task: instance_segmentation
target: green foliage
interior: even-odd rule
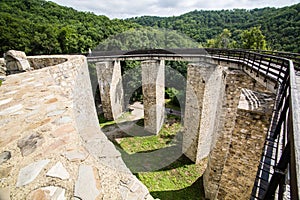
[[[261,27],[262,34],[266,36],[266,40],[269,45],[270,49],[274,50],[283,51],[300,52],[300,3],[292,6],[281,8],[266,8],[249,10],[241,9],[214,11],[198,11],[196,10],[177,17],[157,17],[145,16],[128,19],[128,21],[139,23],[141,25],[162,28],[166,28],[178,31],[185,34],[198,42],[205,44],[209,40],[217,37],[225,29],[231,30],[232,35],[232,39],[238,41],[240,38],[240,33],[245,30],[249,29],[252,27]]]
[[[125,103],[126,104],[137,101],[142,101],[143,99],[142,86],[142,80],[141,73],[142,75],[141,66],[141,62],[139,61],[126,61],[121,63],[122,71],[123,86]]]
[[[242,48],[245,49],[262,50],[266,50],[266,42],[265,37],[262,33],[259,27],[254,27],[249,30],[246,30],[241,33]]]
[[[121,20],[116,19],[112,20],[104,16],[98,16],[89,12],[79,12],[71,8],[60,6],[52,2],[41,0],[5,0],[0,2],[0,55],[11,49],[25,51],[28,55],[37,54],[77,53],[82,53],[87,52],[89,48],[93,49],[102,41],[111,35],[122,32],[131,28],[141,27],[139,25]]]
[[[114,35],[99,44],[99,45],[95,50],[105,51],[120,50],[127,50],[148,49],[159,49],[182,48],[198,48],[199,44],[188,37],[175,31],[168,30],[164,29],[158,29],[147,27],[143,28],[137,29],[131,29],[122,33]]]
[[[222,33],[217,36],[216,38],[208,40],[206,46],[212,48],[232,48],[236,47],[236,40],[235,42],[232,38],[232,35],[230,31],[228,29],[224,29]]]
[[[184,103],[185,97],[185,91],[183,90],[177,90],[174,88],[167,88],[165,91],[165,97],[171,100],[167,103],[170,105],[175,106],[181,108],[179,107],[183,106],[185,105],[180,105],[180,101],[182,103]]]

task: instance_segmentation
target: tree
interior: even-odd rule
[[[246,30],[241,33],[241,37],[242,45],[241,47],[244,49],[249,49],[258,50],[258,49],[262,50],[266,50],[266,41],[265,37],[262,33],[260,29],[260,27],[254,27],[249,30]]]
[[[230,30],[226,29],[224,29],[222,33],[217,36],[217,37],[213,39],[207,40],[207,45],[205,46],[212,48],[231,48],[235,47],[236,42],[231,38],[231,34]]]

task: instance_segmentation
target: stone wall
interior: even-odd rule
[[[230,166],[236,163],[242,164],[238,160],[246,159],[254,154],[248,149],[243,149],[233,143],[239,141],[234,139],[235,130],[238,133],[242,126],[238,126],[240,122],[242,124],[238,111],[238,106],[240,101],[240,97],[242,93],[242,88],[245,88],[258,91],[265,91],[264,87],[260,85],[254,80],[241,71],[237,70],[225,70],[225,94],[223,98],[223,104],[220,113],[220,119],[216,131],[216,137],[211,146],[211,151],[208,158],[208,165],[204,175],[204,185],[206,198],[213,199],[221,199],[224,197],[224,193],[220,197],[218,192],[225,191],[227,187],[226,183],[222,188],[220,187],[221,181],[228,182],[228,184],[237,185],[229,190],[231,194],[241,192],[240,184],[234,176],[238,174],[241,175],[239,168],[246,168],[249,166],[256,166],[259,162],[259,158],[253,158],[247,163],[242,163],[245,165],[230,169]],[[259,133],[262,137],[262,140],[247,140],[249,146],[258,147],[258,152],[262,149],[259,149],[263,145],[263,136],[267,130],[263,129],[258,129],[250,126],[249,129],[253,129],[259,132],[254,134],[254,139]],[[250,176],[242,177],[245,179],[254,180],[255,174],[254,175],[250,173]],[[231,153],[239,156],[232,160],[228,160],[229,156]],[[260,127],[266,127],[268,124],[264,124]],[[263,122],[257,122],[261,124],[265,122],[265,117]],[[234,175],[230,179],[227,177]],[[236,123],[237,119],[239,123]],[[253,169],[256,171],[257,168]],[[259,152],[258,157],[260,156]]]
[[[231,138],[231,142],[229,151],[226,162],[223,169],[222,176],[220,181],[217,195],[217,199],[249,199],[251,194],[257,171],[267,131],[269,124],[269,120],[271,116],[265,113],[246,110],[238,109],[235,127]]]
[[[64,56],[68,61],[55,66],[45,68],[7,76],[0,89],[0,126],[1,130],[0,147],[0,199],[29,199],[54,198],[52,192],[64,199],[153,199],[144,185],[131,173],[122,160],[120,154],[101,131],[97,119],[87,65],[86,58],[82,56]]]
[[[142,61],[141,65],[142,67],[142,83],[143,93],[144,115],[144,124],[145,130],[151,132],[149,133],[157,134],[160,130],[163,124],[164,120],[164,114],[165,110],[164,106],[165,90],[164,85],[165,87],[165,66],[164,61],[156,60],[148,60],[146,61]]]
[[[62,63],[67,61],[68,60],[64,57],[66,56],[62,56],[56,55],[58,56],[28,56],[27,58],[30,64],[31,68],[36,69],[40,69],[45,67],[54,66]]]

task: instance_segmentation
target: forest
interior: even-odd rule
[[[229,30],[232,35],[232,39],[238,42],[241,42],[241,32],[248,30],[254,27],[260,27],[262,34],[266,36],[267,46],[269,50],[295,52],[300,53],[300,4],[281,8],[266,8],[249,10],[241,9],[214,11],[210,11],[196,10],[179,16],[165,17],[159,17],[145,16],[128,19],[128,21],[135,22],[143,26],[148,26],[152,27],[165,28],[178,31],[187,35],[188,36],[204,45],[206,44],[208,40],[215,38],[225,29]]]
[[[117,33],[120,33],[131,28],[141,27],[138,24],[118,19],[111,20],[105,16],[98,16],[89,12],[80,12],[68,7],[61,6],[55,3],[42,0],[0,0],[0,51],[1,55],[10,49],[14,49],[24,51],[29,55],[44,54],[57,54],[82,53],[87,52],[89,48],[93,48],[108,37]]]
[[[83,53],[87,52],[89,48],[103,50],[111,48],[135,48],[194,47],[244,48],[253,49],[264,49],[280,51],[300,52],[300,4],[282,8],[267,8],[250,10],[236,9],[232,10],[210,11],[193,11],[180,16],[166,17],[155,17],[145,16],[122,20],[123,19],[111,19],[102,15],[96,15],[90,12],[79,12],[72,8],[65,7],[49,1],[41,0],[2,0],[0,3],[0,51],[1,55],[11,49],[25,51],[27,55],[48,54],[68,54]],[[125,32],[126,37],[130,38],[125,45],[119,35]],[[179,39],[185,42],[176,43]],[[167,38],[164,30],[168,30]],[[160,44],[164,41],[164,45]]]

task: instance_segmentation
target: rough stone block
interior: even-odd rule
[[[25,53],[20,51],[10,50],[5,55],[6,67],[8,72],[13,73],[18,71],[22,72],[23,71],[29,70],[31,69]]]

